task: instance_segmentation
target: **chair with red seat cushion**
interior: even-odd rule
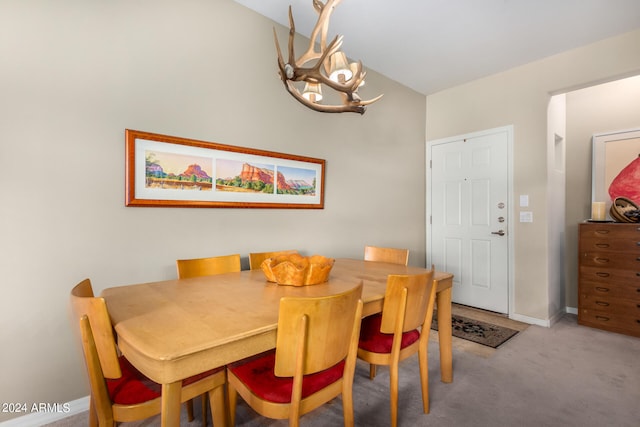
[[[143,375],[122,356],[118,352],[105,300],[94,296],[90,280],[86,279],[74,287],[71,293],[71,303],[75,318],[79,319],[82,344],[90,386],[90,416],[89,421],[91,426],[113,426],[118,422],[138,421],[161,413],[161,386]],[[214,425],[222,426],[226,424],[225,412],[216,409],[224,407],[224,386],[226,382],[226,374],[224,368],[218,368],[184,380],[182,386],[182,403],[202,394],[208,393],[214,418]]]
[[[436,287],[433,282],[433,266],[430,272],[416,275],[389,275],[388,277],[382,313],[363,318],[360,334],[358,357],[372,365],[388,365],[390,370],[391,425],[395,427],[397,423],[398,403],[398,363],[418,352],[422,395],[424,413],[429,413],[428,377],[428,340],[434,305]]]
[[[368,261],[382,262],[403,265],[408,265],[409,250],[407,249],[394,248],[371,246],[365,246],[364,256],[364,260]],[[376,365],[370,363],[370,379],[374,378],[376,374]]]
[[[241,258],[239,254],[226,255],[202,258],[186,259],[182,259],[176,260],[177,275],[179,279],[187,279],[196,277],[216,275],[241,271]],[[201,404],[203,409],[202,414],[202,423],[203,427],[207,425],[206,395],[202,395]],[[193,401],[187,401],[188,420],[192,421],[194,417],[193,405]]]
[[[289,426],[298,426],[300,416],[313,410],[341,394],[345,426],[354,426],[352,385],[355,369],[358,337],[361,322],[362,304],[361,300],[362,284],[354,288],[341,294],[318,297],[283,297],[280,301],[276,349],[229,365],[227,369],[231,426],[235,421],[235,410],[238,393],[256,412],[266,417],[276,419],[289,419]]]

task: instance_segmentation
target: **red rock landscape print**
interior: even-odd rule
[[[216,159],[216,191],[237,192],[264,193],[274,194],[274,183],[275,165],[258,164],[258,163],[251,164],[246,162],[226,159]]]
[[[309,196],[315,195],[315,170],[278,166],[272,165],[253,163],[224,159],[216,159],[216,191],[239,192],[244,192]]]
[[[287,194],[311,196],[315,196],[316,192],[316,171],[309,169],[286,167],[279,167],[278,172],[286,177],[285,182],[286,185],[278,185],[277,192],[279,194]]]
[[[212,159],[204,157],[193,156],[157,151],[145,151],[145,187],[167,190],[212,191],[212,184],[213,180],[211,174],[213,164]]]

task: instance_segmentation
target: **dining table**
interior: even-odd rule
[[[381,312],[388,274],[407,275],[425,273],[427,268],[355,259],[340,258],[335,260],[328,281],[322,284],[296,287],[268,282],[262,270],[258,269],[185,279],[168,280],[107,288],[102,291],[116,333],[120,351],[139,371],[162,386],[161,409],[161,423],[162,427],[179,425],[181,385],[183,379],[275,348],[279,305],[280,298],[287,296],[319,296],[340,293],[362,283],[363,316]],[[437,288],[436,299],[441,377],[442,382],[453,382],[451,319],[451,292],[454,275],[444,272],[434,271],[434,284]]]

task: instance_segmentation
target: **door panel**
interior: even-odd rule
[[[428,242],[431,261],[437,268],[454,273],[453,302],[508,314],[508,287],[509,269],[508,232],[508,146],[509,134],[504,129],[493,132],[482,133],[431,143],[428,152],[430,156],[429,204],[430,218]],[[497,234],[502,229],[505,235]]]

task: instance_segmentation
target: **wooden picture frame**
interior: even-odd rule
[[[125,129],[126,155],[125,170],[126,206],[151,207],[247,208],[324,209],[324,178],[325,160],[307,157],[209,142],[134,130]]]
[[[592,135],[592,203],[599,202],[604,202],[607,218],[610,218],[609,211],[613,201],[609,192],[612,182],[621,171],[640,154],[640,129],[631,129],[622,131]],[[633,199],[637,199],[631,194],[624,194],[624,196]],[[640,181],[633,187],[640,188]],[[640,199],[635,201],[640,204]]]

